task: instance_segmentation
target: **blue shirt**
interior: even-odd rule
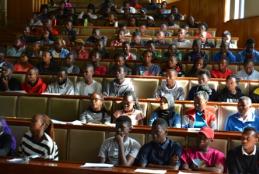
[[[198,112],[197,111],[195,115],[194,128],[201,128],[207,126],[206,122],[203,118],[203,113]]]
[[[181,128],[181,120],[180,115],[174,112],[171,112],[172,114],[170,118],[168,119],[170,120],[165,120],[169,122],[169,126],[172,127],[177,128]],[[159,113],[157,111],[153,111],[155,112],[152,112],[151,117],[150,117],[148,125],[150,125],[151,126],[156,119],[161,117],[159,115]]]
[[[242,63],[246,59],[246,55],[249,54],[246,50],[242,50],[244,51],[240,51],[237,56],[237,61]],[[252,53],[252,59],[253,59],[255,63],[259,63],[259,52],[257,50],[253,50]]]
[[[182,153],[182,149],[180,145],[177,143],[167,138],[167,140],[162,144],[157,143],[153,141],[150,142],[141,147],[141,148],[136,159],[137,160],[137,164],[143,164],[148,165],[149,163],[153,164],[164,165],[169,165],[171,160],[171,157],[175,155],[178,156],[179,160],[178,164],[176,165],[180,166],[180,158]]]
[[[229,63],[235,63],[236,61],[236,57],[231,51],[227,51],[226,56]],[[213,61],[215,62],[219,62],[222,56],[222,52],[217,52],[213,57]]]
[[[158,65],[154,64],[153,64],[149,67],[147,67],[142,65],[138,67],[136,72],[138,76],[139,75],[143,75],[148,76],[146,75],[152,76],[156,76],[160,74],[161,73],[161,69]]]
[[[251,119],[247,120],[249,121],[243,122],[239,120],[240,116],[240,114],[238,113],[234,114],[230,116],[229,117],[226,123],[225,130],[228,131],[237,131],[242,132],[244,128],[249,127],[254,127],[258,133],[259,131],[259,118],[253,111]]]

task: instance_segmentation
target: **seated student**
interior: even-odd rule
[[[199,73],[198,78],[198,82],[199,84],[197,85],[192,87],[189,92],[187,99],[189,100],[193,100],[196,92],[203,90],[207,92],[209,96],[209,100],[212,101],[217,101],[217,95],[215,89],[209,87],[208,83],[210,79],[210,75],[209,71],[205,70],[201,70]]]
[[[75,48],[76,49],[72,50],[75,55],[76,59],[80,59],[87,60],[89,57],[89,52],[87,48],[85,46],[85,42],[81,39],[76,39],[75,42]]]
[[[237,72],[237,76],[242,80],[259,80],[259,73],[258,71],[254,69],[254,61],[250,59],[246,59],[244,62],[243,67],[244,65],[243,69]]]
[[[157,47],[168,47],[169,45],[170,44],[166,41],[165,37],[165,33],[163,31],[160,31],[156,32],[156,35],[153,42],[155,43],[153,44]]]
[[[61,68],[58,72],[56,77],[56,81],[48,85],[46,92],[47,93],[51,93],[63,95],[74,95],[74,87],[73,83],[68,77],[68,76],[67,72],[65,68]]]
[[[138,26],[138,22],[136,17],[132,16],[131,15],[128,19],[127,24],[128,27],[137,27]]]
[[[187,22],[187,25],[191,28],[198,28],[199,27],[199,23],[196,21],[198,20],[194,20],[196,19],[192,16],[188,16],[187,19],[186,24]]]
[[[161,84],[157,89],[155,92],[154,97],[158,98],[161,97],[166,94],[171,96],[173,99],[174,100],[184,100],[185,98],[185,94],[183,88],[180,86],[179,85],[176,80],[177,75],[177,71],[174,69],[167,69],[166,74],[166,80],[162,80]]]
[[[163,32],[165,37],[169,37],[173,35],[172,34],[168,29],[168,28],[167,24],[163,23],[162,25],[161,23],[160,30],[161,31]]]
[[[62,34],[68,37],[68,40],[67,40],[70,45],[71,43],[71,45],[75,42],[77,33],[75,30],[74,28],[73,30],[73,25],[72,21],[67,21],[67,22],[63,31],[62,30]]]
[[[117,67],[116,71],[116,75],[115,79],[110,82],[106,81],[104,84],[103,89],[103,94],[106,96],[124,96],[126,92],[134,92],[134,87],[132,83],[131,79],[126,79],[125,76],[127,75],[123,66],[119,66],[121,67]]]
[[[68,57],[66,56],[70,53],[69,50],[68,50],[65,48],[66,44],[64,40],[60,39],[56,41],[54,45],[54,49],[51,50],[52,57],[55,58],[63,58],[61,59]]]
[[[186,75],[186,77],[195,77],[199,76],[200,72],[206,70],[206,67],[207,65],[203,57],[199,57],[201,58],[198,58],[195,60],[193,65],[189,71]]]
[[[91,64],[87,64],[86,67],[83,72],[83,77],[84,79],[76,83],[75,88],[75,94],[77,95],[81,95],[88,96],[94,93],[95,92],[100,93],[102,92],[102,88],[101,84],[93,79],[94,71],[94,66]]]
[[[167,24],[169,29],[179,29],[180,27],[178,23],[175,19],[175,16],[173,14],[169,14],[166,19]]]
[[[209,59],[208,56],[205,51],[201,50],[202,46],[201,48],[201,44],[202,44],[200,40],[196,39],[193,41],[192,50],[192,51],[187,54],[187,56],[186,61],[195,62],[195,60],[202,57],[204,60],[207,65]]]
[[[214,78],[222,78],[226,79],[228,76],[233,74],[232,70],[228,68],[228,61],[225,57],[221,57],[220,62],[219,60],[217,68],[214,67],[210,72],[211,73],[211,77]]]
[[[259,51],[255,50],[255,40],[251,38],[246,41],[245,49],[244,50],[239,52],[237,56],[237,60],[242,63],[247,59],[251,59],[253,62],[258,63],[259,61]]]
[[[182,168],[185,170],[202,171],[206,172],[204,171],[219,173],[224,173],[225,157],[224,153],[223,153],[218,150],[211,147],[210,146],[210,145],[214,138],[214,132],[211,128],[207,127],[204,127],[199,131],[197,145],[196,147],[191,147],[183,151],[183,153],[181,157],[182,164]]]
[[[19,153],[24,157],[27,157],[33,155],[38,155],[38,158],[40,158],[57,161],[59,153],[58,152],[58,148],[54,140],[54,128],[53,124],[51,120],[47,115],[41,114],[38,114],[34,115],[31,121],[31,123],[30,130],[23,135],[19,149]]]
[[[99,93],[99,92],[95,92],[91,94],[90,97],[91,104],[90,105],[84,112],[80,114],[80,121],[84,123],[88,123],[103,124],[107,124],[111,122],[111,118],[108,113],[108,112],[103,105],[103,101],[104,101],[102,94]]]
[[[147,50],[151,52],[154,60],[162,60],[163,58],[161,54],[161,53],[156,50],[155,42],[150,40],[151,41],[147,41],[146,46]]]
[[[41,45],[50,45],[54,44],[54,40],[53,42],[50,32],[48,30],[44,30],[42,34],[41,40],[39,41]]]
[[[6,60],[6,56],[5,53],[4,53],[0,51],[0,71],[1,69],[4,65],[7,65],[11,67],[13,66],[11,62],[10,64],[10,62]]]
[[[185,74],[183,70],[182,64],[180,64],[175,55],[170,55],[168,58],[166,66],[164,69],[166,70],[162,72],[164,73],[162,74],[166,74],[167,69],[172,69],[176,70],[178,78],[179,77],[185,76],[183,75]]]
[[[226,42],[222,42],[220,47],[220,51],[214,54],[213,59],[214,62],[219,62],[222,57],[225,57],[228,61],[230,63],[234,63],[238,62],[236,60],[236,56],[231,52],[233,51],[230,51]]]
[[[256,145],[258,142],[258,137],[257,132],[254,128],[248,127],[246,127],[242,133],[241,142],[242,145],[230,150],[227,155],[227,161],[226,159],[228,171],[229,174],[246,174],[258,174],[259,172],[259,164],[258,166],[259,160],[259,153],[258,149]]]
[[[21,39],[20,38],[16,39],[16,40],[13,46],[7,49],[7,56],[18,57],[19,57],[23,54],[21,53],[24,53],[26,48],[25,42]]]
[[[180,166],[180,158],[182,153],[182,149],[180,145],[167,137],[167,130],[168,126],[167,121],[161,118],[159,118],[154,121],[152,125],[151,132],[153,140],[151,142],[147,143],[143,146],[142,146],[136,159],[136,164],[142,167],[146,167],[165,168],[169,168],[174,170],[178,170]]]
[[[140,109],[140,108],[136,100],[135,94],[132,92],[126,92],[123,97],[122,105],[122,109],[120,110],[118,110],[113,113],[113,118],[114,116],[115,120],[122,116],[122,115],[127,116],[131,119],[132,125],[141,125],[143,124],[143,120],[145,117],[145,116]]]
[[[101,146],[98,156],[100,158],[100,162],[103,163],[108,163],[121,166],[132,166],[138,153],[141,146],[136,140],[130,137],[129,136],[129,132],[131,131],[132,125],[131,120],[126,116],[122,116],[115,120],[116,125],[115,128],[116,128],[116,132],[115,136],[109,138],[104,141],[104,142]]]
[[[28,71],[26,75],[26,79],[24,83],[22,84],[21,88],[27,92],[27,93],[32,94],[32,93],[39,94],[44,93],[47,88],[47,86],[39,76],[39,70],[36,68],[34,67],[29,70]]]
[[[250,98],[246,96],[243,96],[239,98],[237,108],[238,112],[228,117],[227,122],[226,120],[225,130],[228,131],[238,131],[242,132],[243,131],[245,127],[251,127],[255,128],[258,133],[259,131],[259,117],[254,109],[253,107],[252,109],[252,102]]]
[[[177,39],[175,39],[174,38],[173,43],[177,45],[177,48],[191,48],[192,46],[192,44],[190,40],[186,39],[186,29],[182,28],[181,28],[178,30]]]
[[[0,91],[16,91],[21,90],[21,83],[16,78],[12,77],[13,75],[13,71],[12,67],[13,68],[11,64],[9,64],[5,63],[5,65],[4,63],[0,70]]]
[[[171,95],[166,94],[160,97],[160,107],[155,110],[152,112],[148,122],[148,125],[151,126],[156,119],[161,118],[166,120],[169,127],[180,128],[181,128],[181,119],[179,114],[175,112],[174,103],[174,101]]]
[[[182,61],[182,53],[179,49],[178,51],[176,44],[171,44],[168,48],[166,52],[164,52],[163,56],[165,60],[168,60],[170,56],[176,56],[176,57],[178,61]]]
[[[14,154],[16,147],[16,140],[12,133],[12,132],[10,128],[6,122],[5,119],[0,117],[0,157],[10,156]]]
[[[129,42],[127,41],[126,41],[122,44],[123,54],[126,60],[136,60],[137,58],[137,56],[133,53],[131,51],[131,47]]]
[[[196,33],[195,37],[199,38],[202,42],[207,39],[211,39],[212,37],[212,35],[207,31],[208,29],[208,25],[205,23],[201,23],[198,28],[198,32]]]
[[[65,63],[65,68],[68,74],[75,74],[79,75],[80,71],[80,68],[74,64],[75,60],[74,55],[70,53],[66,58]]]
[[[39,73],[56,73],[59,69],[59,68],[55,61],[52,60],[52,57],[50,52],[48,51],[44,51],[42,55],[42,61],[37,64],[37,66]]]
[[[226,78],[226,85],[222,90],[218,92],[218,101],[225,102],[233,103],[234,102],[238,102],[239,98],[244,95],[243,94],[241,90],[238,85],[239,81],[239,80],[235,75],[231,75]]]
[[[127,66],[125,62],[126,62],[124,55],[120,53],[116,53],[114,59],[115,59],[114,61],[114,65],[111,66],[109,70],[109,74],[115,76],[116,74],[116,68],[120,66],[123,66],[125,70],[127,75],[131,75],[132,73],[132,69]]]
[[[130,45],[132,46],[130,47],[143,47],[147,44],[146,43],[141,37],[141,33],[138,31],[134,31],[136,32],[133,32]]]
[[[102,41],[103,40],[98,40],[95,45],[92,51],[91,50],[91,54],[93,52],[97,52],[95,51],[99,52],[102,58],[106,59],[110,58],[109,52],[106,50],[105,46]]]
[[[125,36],[125,32],[122,30],[120,30],[118,34],[116,39],[111,41],[110,47],[111,46],[112,47],[116,46],[114,47],[122,46],[123,42],[127,41],[126,40]]]
[[[208,93],[204,91],[199,91],[195,93],[194,100],[194,108],[191,109],[186,112],[186,115],[183,116],[182,123],[182,127],[185,128],[196,128],[209,127],[213,129],[215,129],[217,128],[216,121],[216,115],[210,111],[207,107],[207,104],[209,97]]]
[[[108,69],[105,65],[101,65],[100,63],[103,57],[102,57],[100,52],[95,50],[93,50],[90,55],[90,59],[93,64],[94,68],[94,71],[95,75],[102,75],[102,76],[107,74],[108,70]]]
[[[27,55],[26,54],[22,54],[20,57],[19,61],[14,65],[14,72],[27,72],[31,67],[32,69],[33,65],[29,63],[29,59]]]
[[[145,50],[143,54],[144,60],[143,65],[138,66],[136,70],[136,74],[138,75],[149,76],[156,76],[160,75],[161,71],[161,69],[158,64],[153,64],[152,61],[153,56],[151,51],[146,50],[146,52]]]
[[[104,25],[107,26],[119,27],[118,26],[118,21],[116,16],[114,15],[116,14],[110,13],[109,12],[107,19],[105,19]]]
[[[231,38],[231,33],[227,30],[225,30],[222,35],[222,39],[221,42],[219,42],[217,42],[217,44],[216,48],[220,48],[221,44],[222,41],[223,42],[225,42],[228,48],[231,49],[236,49],[237,47],[236,43],[234,43],[234,42]]]
[[[87,45],[92,46],[96,45],[96,42],[101,41],[104,47],[105,45],[106,47],[107,42],[107,38],[106,36],[102,36],[101,31],[100,33],[100,29],[94,28],[92,31],[92,35],[87,38],[85,42],[86,44]]]

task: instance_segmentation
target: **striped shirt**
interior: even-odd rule
[[[21,141],[20,147],[19,148],[19,152],[24,156],[39,155],[41,158],[58,161],[58,148],[56,144],[52,139],[47,133],[44,133],[43,137],[41,142],[35,142],[32,137],[32,133],[29,131],[25,133]]]

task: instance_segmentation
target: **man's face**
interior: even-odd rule
[[[125,77],[125,73],[123,68],[121,67],[117,70],[116,74],[116,78],[119,80],[123,80]]]
[[[125,62],[123,57],[118,57],[116,60],[115,64],[118,66],[124,66]]]
[[[245,115],[249,110],[251,106],[249,104],[246,100],[240,100],[238,103],[237,107],[238,111],[241,115]]]
[[[93,74],[94,74],[94,70],[93,67],[87,67],[84,72],[83,75],[85,80],[90,80],[88,79],[92,78]]]
[[[133,96],[127,96],[127,97],[123,99],[123,108],[125,112],[129,112],[133,110],[135,102]]]
[[[198,143],[197,141],[198,145],[198,146],[201,151],[205,151],[209,146],[211,141],[210,142],[210,138],[209,140],[204,134],[197,134],[199,135],[198,138]]]
[[[241,141],[243,147],[245,151],[246,151],[253,148],[255,144],[259,141],[258,140],[256,133],[253,131],[249,131],[247,132],[242,134]]]
[[[254,69],[254,65],[253,62],[249,62],[244,68],[244,70],[245,70],[247,74],[251,74],[252,73]]]
[[[33,83],[37,81],[38,77],[38,75],[34,69],[32,69],[28,71],[27,76],[28,82]]]
[[[247,52],[252,53],[253,49],[254,49],[255,45],[254,43],[249,43],[251,44],[247,44],[246,47]]]
[[[237,83],[236,78],[231,78],[229,79],[228,79],[226,83],[226,87],[227,87],[229,91],[234,91],[236,89],[237,85]]]
[[[147,64],[151,63],[152,59],[152,53],[151,52],[147,52],[144,56],[144,62]]]
[[[116,134],[117,134],[123,137],[127,136],[129,134],[131,127],[130,129],[129,124],[125,123],[120,124],[116,125]]]
[[[206,85],[208,83],[209,79],[207,75],[205,74],[203,74],[199,76],[198,79],[199,84],[204,85]]]
[[[172,87],[174,86],[177,75],[175,71],[168,71],[167,70],[166,77],[167,86]]]
[[[152,126],[151,132],[152,136],[154,142],[161,143],[165,140],[167,135],[167,131],[160,125],[154,125],[156,126]]]
[[[59,84],[61,85],[61,84],[65,83],[65,82],[67,79],[67,75],[65,71],[60,71],[57,75],[57,79]]]
[[[200,96],[196,96],[194,99],[194,106],[196,110],[196,111],[200,111],[200,112],[205,110],[207,102],[204,98]]]
[[[94,111],[100,111],[102,107],[103,101],[100,95],[99,95],[95,93],[91,96],[91,106]]]

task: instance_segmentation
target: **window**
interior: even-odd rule
[[[244,18],[245,6],[245,0],[225,0],[225,18],[224,20],[225,22],[233,19],[240,19]]]

